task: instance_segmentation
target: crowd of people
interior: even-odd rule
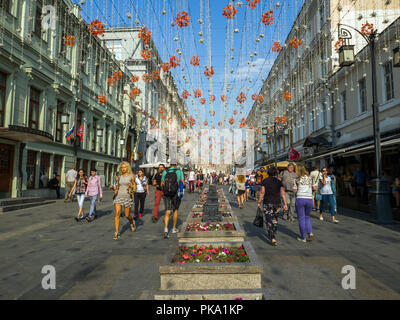
[[[325,213],[330,213],[331,221],[337,225],[337,201],[338,180],[330,168],[322,168],[314,167],[310,173],[303,165],[289,163],[286,169],[279,172],[277,168],[271,166],[267,171],[263,168],[245,174],[241,173],[234,173],[228,174],[220,172],[204,173],[201,169],[197,170],[190,169],[185,172],[177,168],[176,164],[172,164],[168,170],[162,163],[158,168],[157,173],[151,177],[146,177],[144,170],[140,169],[134,174],[129,162],[121,162],[118,168],[116,183],[108,187],[114,191],[113,201],[115,216],[114,222],[115,230],[113,239],[117,240],[120,236],[119,232],[121,211],[123,211],[133,233],[136,229],[136,223],[143,215],[146,197],[150,195],[149,187],[150,183],[155,187],[152,220],[155,224],[158,220],[160,203],[163,198],[165,207],[164,224],[164,238],[169,238],[169,224],[172,216],[172,233],[177,233],[178,212],[185,188],[190,193],[196,192],[201,193],[205,184],[212,184],[229,185],[229,192],[236,195],[238,207],[243,210],[246,201],[255,200],[263,213],[267,231],[267,236],[273,246],[277,245],[276,235],[278,228],[278,216],[290,222],[294,222],[297,215],[300,235],[297,239],[302,242],[313,241],[312,225],[310,219],[312,211],[319,212],[319,219],[323,222]],[[92,169],[88,178],[83,169],[76,170],[73,166],[66,174],[66,192],[64,201],[76,197],[78,205],[78,212],[75,220],[79,222],[86,218],[88,222],[92,222],[96,217],[96,202],[104,197],[100,179],[97,173],[96,169]],[[368,177],[359,169],[351,176],[348,171],[343,177],[345,193],[362,199],[365,188],[369,188]],[[393,196],[396,202],[399,207],[400,193],[399,178],[395,178],[391,184]],[[90,209],[88,214],[85,218],[83,206],[84,199],[90,197]],[[53,184],[59,198],[59,186],[60,176],[54,178]],[[133,216],[130,214],[133,206]]]
[[[230,178],[231,184],[230,192],[236,194],[238,206],[241,210],[247,201],[252,198],[258,203],[258,207],[263,211],[267,230],[267,236],[273,246],[277,246],[276,235],[278,228],[278,218],[282,212],[282,218],[290,222],[295,222],[296,212],[299,225],[300,235],[297,239],[302,242],[312,241],[314,237],[312,231],[312,227],[310,218],[312,210],[319,211],[319,219],[324,221],[324,212],[330,212],[332,223],[336,224],[340,222],[336,219],[337,208],[336,199],[336,178],[330,169],[324,168],[320,171],[316,167],[310,174],[303,165],[296,165],[293,163],[289,163],[286,169],[280,172],[274,167],[270,167],[267,172],[263,167],[248,174],[236,174]]]

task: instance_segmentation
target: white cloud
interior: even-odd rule
[[[261,72],[266,72],[264,71],[268,69],[273,66],[274,61],[273,59],[269,59],[269,60],[262,58],[258,58],[257,60],[253,61],[252,60],[250,66],[246,61],[246,64],[242,64],[236,71],[235,69],[233,75],[232,73],[232,78],[238,80],[242,80],[247,78],[252,79],[252,78],[258,76],[261,70]]]

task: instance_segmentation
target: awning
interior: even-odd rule
[[[373,142],[368,141],[370,142],[366,142],[351,146],[345,148],[341,148],[333,151],[331,152],[325,153],[312,158],[306,159],[307,161],[314,160],[330,156],[339,154],[342,156],[350,156],[371,150],[375,147]],[[392,138],[381,142],[381,148],[396,144],[400,144],[400,138]]]
[[[22,126],[10,125],[7,127],[0,127],[0,138],[4,138],[15,141],[22,142],[50,142],[54,140],[52,135],[48,133],[43,131]]]
[[[330,144],[325,138],[319,137],[307,137],[303,145],[303,147],[311,147],[315,145],[320,145],[329,146]]]
[[[171,166],[167,163],[159,162],[155,163],[145,164],[139,165],[139,168],[158,168],[160,164],[164,164],[166,168],[167,167]]]

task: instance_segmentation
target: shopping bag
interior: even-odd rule
[[[256,216],[253,223],[256,227],[263,228],[264,222],[263,217],[264,219],[263,214],[263,213],[261,209],[262,208],[257,208],[257,211]]]

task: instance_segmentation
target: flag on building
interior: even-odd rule
[[[76,135],[80,137],[80,142],[83,143],[83,125],[82,123],[79,129],[76,134]]]
[[[301,157],[300,156],[300,155],[295,149],[291,148],[290,155],[290,160],[295,160]]]
[[[70,140],[75,127],[75,125],[74,123],[71,129],[70,129],[66,136],[67,141],[68,141]]]

